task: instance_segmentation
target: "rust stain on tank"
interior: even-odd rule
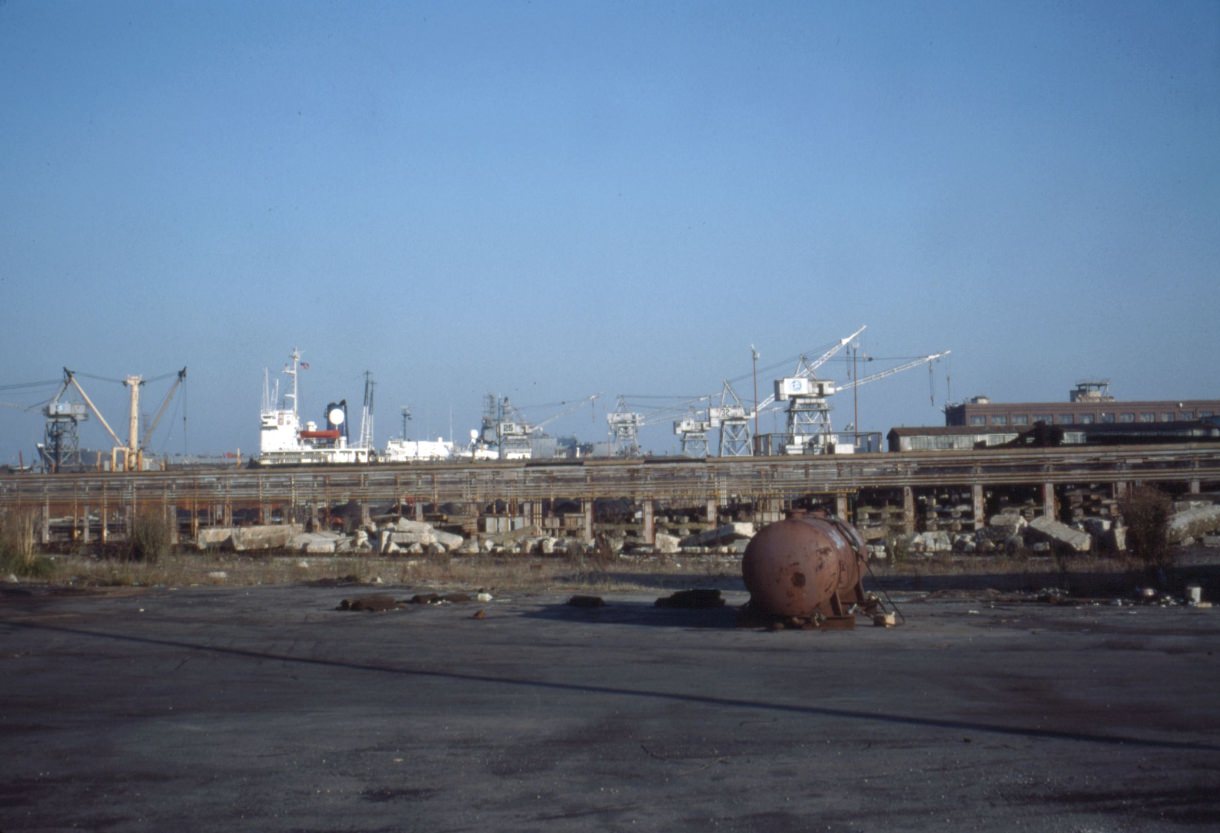
[[[805,574],[798,572],[793,574],[792,579],[792,584],[797,587],[803,587],[806,582]]]

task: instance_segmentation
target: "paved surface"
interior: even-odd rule
[[[839,632],[766,632],[732,628],[732,611],[657,610],[652,597],[607,595],[606,608],[579,611],[553,595],[367,614],[335,611],[340,599],[371,591],[354,588],[280,587],[86,595],[4,592],[0,600],[0,830],[469,831],[868,831],[997,830],[1076,831],[1212,830],[1220,828],[1220,611],[992,603],[976,600],[910,600],[905,627]]]

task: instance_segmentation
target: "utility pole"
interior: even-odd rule
[[[853,447],[859,447],[860,427],[858,413],[858,386],[853,386],[853,427],[855,434],[853,441]],[[858,367],[857,363],[858,353],[858,344],[853,342],[851,347],[852,351],[852,381],[855,382],[858,377]]]
[[[754,345],[752,343],[750,347],[752,355],[752,368],[754,395],[753,412],[754,410],[754,447],[751,451],[751,455],[755,455],[759,440],[759,404],[757,378],[757,363],[760,356]]]

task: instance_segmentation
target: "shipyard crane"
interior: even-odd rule
[[[488,394],[485,400],[485,410],[482,423],[482,441],[489,445],[495,444],[500,459],[528,459],[532,457],[532,439],[543,432],[544,428],[556,420],[573,412],[597,399],[601,394],[595,393],[575,401],[558,403],[567,406],[545,419],[535,423],[528,422],[518,407],[513,405],[507,396],[502,398],[494,394]]]
[[[140,390],[145,384],[167,378],[170,373],[148,381],[138,375],[127,376],[121,383],[129,389],[130,406],[128,424],[128,440],[124,443],[77,380],[77,374],[65,367],[63,385],[47,408],[48,420],[53,418],[51,411],[53,404],[57,418],[66,412],[68,419],[78,421],[84,419],[77,410],[80,406],[59,402],[62,396],[71,386],[80,395],[88,409],[96,418],[113,441],[110,467],[112,471],[120,470],[119,460],[122,459],[121,471],[137,471],[143,468],[144,454],[149,438],[164,414],[170,401],[186,377],[186,367],[177,372],[177,378],[162,401],[154,418],[142,436],[139,430],[139,410]]]
[[[672,420],[674,434],[681,438],[683,453],[689,456],[701,456],[707,454],[706,435],[710,427],[706,410],[698,410],[696,405],[712,398],[707,396],[662,396],[618,395],[616,409],[606,415],[611,441],[612,452],[617,456],[638,456],[640,452],[638,433],[644,426]],[[662,400],[668,403],[655,408],[652,413],[645,414],[640,410],[633,410],[627,405],[629,400],[648,398]]]
[[[831,381],[817,379],[799,374],[792,376],[775,381],[775,400],[788,402],[787,427],[783,448],[784,454],[829,453],[838,443],[832,428],[828,398],[838,392],[850,390],[938,360],[952,352],[947,350],[913,359],[897,366],[839,385]]]
[[[752,423],[757,424],[758,416],[774,404],[781,390],[780,382],[776,383],[776,392],[759,402],[752,408],[747,408],[728,380],[723,383],[719,406],[709,408],[708,417],[711,427],[720,429],[719,456],[749,456],[754,453]],[[853,333],[836,341],[824,352],[811,360],[803,355],[799,359],[796,370],[793,375],[782,380],[785,389],[802,389],[831,384],[823,382],[814,383],[813,377],[817,370],[860,336],[868,325],[862,325]],[[757,361],[758,351],[751,346],[752,357]]]

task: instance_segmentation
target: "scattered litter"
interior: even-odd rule
[[[426,594],[415,594],[408,600],[408,604],[437,605],[451,603],[467,603],[471,601],[471,595],[463,593],[457,593],[443,594],[430,593]]]

